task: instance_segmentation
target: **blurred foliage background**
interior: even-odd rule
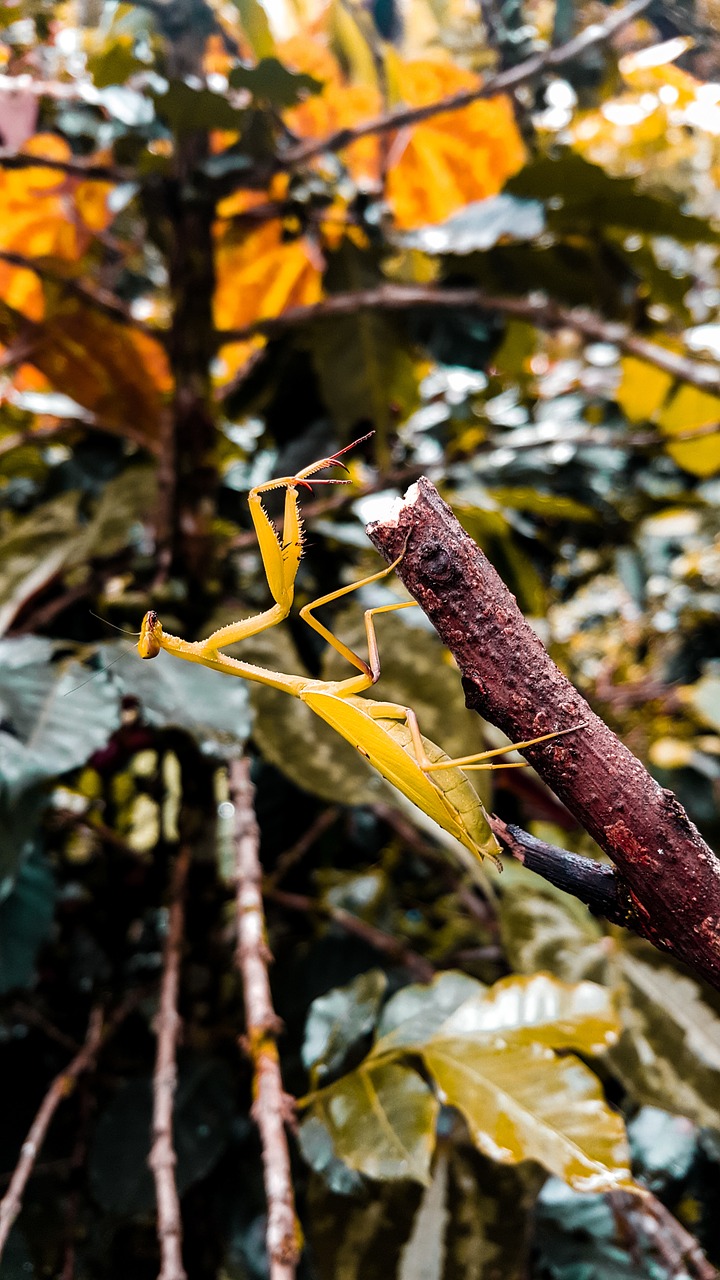
[[[552,1087],[560,1113],[594,1096],[587,1124],[608,1146],[592,1158],[625,1167],[624,1118],[635,1172],[719,1260],[720,998],[687,973],[518,866],[469,883],[454,855],[351,750],[294,700],[166,657],[140,664],[132,641],[147,606],[188,639],[267,606],[267,589],[245,499],[251,485],[294,471],[372,429],[376,436],[348,457],[350,486],[303,495],[308,540],[296,590],[299,605],[377,569],[363,526],[424,471],[502,574],[559,664],[661,783],[675,791],[711,844],[720,837],[720,49],[714,0],[649,6],[623,29],[501,94],[389,128],[388,111],[431,106],[613,17],[603,0],[375,1],[150,0],[143,2],[21,0],[0,5],[0,629],[0,1071],[3,1079],[0,1173],[6,1185],[31,1120],[51,1080],[82,1043],[92,1007],[124,1011],[97,1064],[57,1114],[0,1268],[3,1277],[145,1278],[158,1274],[153,1185],[147,1165],[156,1007],[170,866],[180,843],[193,847],[180,1007],[184,1023],[175,1129],[188,1275],[244,1280],[266,1275],[260,1146],[250,1115],[251,1067],[237,1048],[244,1012],[233,957],[232,822],[227,762],[247,749],[253,762],[284,1085],[296,1097],[327,1083],[357,1116],[340,1135],[323,1100],[307,1107],[293,1156],[307,1278],[663,1277],[680,1273],[650,1239],[623,1226],[607,1198],[569,1187],[567,1157],[548,1152],[542,1113]],[[500,744],[497,732],[467,711],[453,663],[413,610],[379,620],[384,697],[414,706],[425,733],[456,755]],[[508,1043],[490,1096],[515,1079],[538,990],[547,1010],[524,1105],[531,1122],[510,1158],[486,1103],[442,1063],[437,1028],[452,1009],[510,1000]],[[512,772],[479,782],[487,806],[549,840],[596,857],[590,842],[535,777]],[[245,644],[242,656],[275,669],[338,678],[343,664],[295,617]],[[368,1122],[369,1049],[423,1011],[426,1019],[380,1066],[389,1149]],[[396,587],[380,583],[330,610],[334,630],[362,648],[362,608],[399,598]]]

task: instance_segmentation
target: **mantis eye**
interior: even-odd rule
[[[138,651],[142,659],[155,658],[161,650],[160,638],[162,634],[162,626],[156,612],[150,610],[144,617],[138,642]]]

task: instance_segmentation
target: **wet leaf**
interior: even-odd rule
[[[489,1047],[540,1044],[557,1048],[577,1048],[589,1054],[598,1054],[617,1040],[620,1026],[608,992],[597,984],[586,982],[569,985],[544,974],[503,979],[489,989],[460,974],[441,974],[430,986],[406,989],[389,1002],[378,1029],[379,1036],[370,1057],[403,1047],[421,1049],[437,1040],[451,1038]],[[399,1008],[407,1008],[413,999],[423,1002],[416,1013],[397,1021]]]
[[[423,1058],[445,1100],[463,1113],[477,1146],[489,1156],[504,1163],[533,1159],[579,1190],[604,1190],[633,1185],[622,1119],[604,1101],[599,1080],[574,1056],[557,1057],[552,1051],[534,1043],[492,1050],[461,1039],[437,1037],[423,1049]]]
[[[404,1178],[428,1184],[430,1162],[435,1143],[435,1127],[439,1106],[430,1089],[416,1072],[406,1067],[390,1063],[364,1065],[318,1094],[312,1105],[312,1114],[323,1122],[331,1136],[335,1155],[351,1168],[375,1179]]]
[[[328,1075],[336,1074],[341,1068],[353,1046],[374,1027],[378,1009],[387,985],[386,975],[380,970],[370,970],[346,986],[334,989],[313,1001],[307,1019],[302,1050],[303,1064],[312,1072],[313,1088]]]

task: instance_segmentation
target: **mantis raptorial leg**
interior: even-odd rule
[[[475,855],[497,857],[499,849],[480,799],[461,769],[520,768],[524,762],[489,763],[508,751],[544,743],[583,727],[578,725],[548,733],[524,742],[453,759],[421,734],[414,709],[361,696],[379,680],[381,668],[374,615],[413,606],[414,601],[400,601],[366,610],[364,617],[368,648],[367,660],[356,653],[314,616],[316,610],[391,574],[403,558],[405,549],[392,565],[303,606],[299,615],[359,672],[341,681],[326,681],[274,671],[233,658],[221,650],[282,622],[292,606],[295,582],[302,555],[303,539],[297,486],[343,482],[315,478],[318,471],[337,464],[344,449],[297,472],[255,487],[249,494],[249,504],[273,605],[256,616],[218,629],[203,641],[189,641],[165,633],[156,613],[150,611],[144,618],[137,650],[143,658],[153,658],[162,650],[217,671],[275,687],[299,698],[357,749],[388,781]],[[279,488],[285,488],[285,516],[281,540],[262,505],[262,493]]]

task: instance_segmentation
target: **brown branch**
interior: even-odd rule
[[[32,271],[41,279],[55,286],[117,322],[134,329],[161,342],[165,341],[166,335],[164,331],[135,318],[124,304],[108,290],[95,286],[92,290],[74,279],[54,270],[42,262],[15,252],[0,249],[0,261],[20,269]]]
[[[396,109],[351,128],[340,129],[320,139],[310,139],[290,148],[279,157],[279,166],[286,168],[306,163],[322,153],[340,151],[362,137],[382,134],[420,123],[439,114],[463,109],[476,101],[516,90],[545,72],[577,59],[590,49],[608,42],[620,31],[648,8],[652,0],[633,0],[628,5],[612,12],[603,24],[592,24],[563,45],[537,53],[518,65],[487,79],[473,88],[420,107]]]
[[[524,751],[530,763],[615,863],[628,890],[639,933],[689,965],[720,990],[720,863],[672,793],[661,788],[590,707],[552,661],[494,568],[461,526],[433,486],[424,476],[410,491],[394,518],[368,526],[368,535],[389,562],[406,550],[397,572],[453,654],[462,673],[467,704],[504,731],[515,742],[553,731],[577,728],[574,733]]]
[[[133,170],[123,169],[108,165],[89,163],[79,160],[63,160],[22,152],[17,152],[0,149],[0,167],[10,170],[37,168],[54,170],[65,175],[82,179],[114,183],[133,182],[137,180],[137,175]]]
[[[12,1227],[21,1209],[23,1195],[38,1154],[44,1142],[49,1126],[60,1103],[71,1093],[78,1078],[93,1067],[98,1052],[107,1034],[103,1027],[103,1017],[101,1008],[95,1008],[91,1015],[85,1042],[67,1068],[56,1076],[47,1092],[23,1143],[19,1160],[14,1171],[7,1191],[0,1204],[0,1260]]]
[[[354,315],[360,310],[402,311],[422,307],[475,309],[488,312],[498,312],[525,320],[544,330],[573,329],[589,340],[611,343],[626,355],[631,355],[669,373],[673,377],[715,394],[720,394],[720,368],[717,363],[696,361],[638,336],[624,323],[605,319],[582,307],[566,308],[548,300],[536,301],[529,298],[490,294],[481,289],[462,287],[455,288],[415,285],[384,284],[375,288],[331,295],[319,303],[290,308],[278,316],[259,320],[241,329],[216,331],[218,343],[244,341],[259,334],[271,338],[323,318]]]
[[[153,1084],[153,1144],[148,1160],[154,1178],[157,1204],[157,1231],[161,1256],[160,1280],[187,1280],[182,1258],[182,1228],[180,1204],[175,1175],[176,1158],[173,1141],[173,1106],[177,1080],[176,1052],[181,1029],[181,1021],[177,1007],[184,933],[184,904],[191,854],[190,846],[183,846],[176,857],[170,885],[168,927],[164,946],[160,1000],[156,1021],[157,1045]]]
[[[708,1260],[698,1242],[651,1192],[641,1196],[626,1191],[616,1191],[607,1196],[617,1221],[632,1239],[643,1238],[659,1262],[663,1271],[670,1277],[688,1277],[692,1280],[717,1280],[718,1272]]]
[[[259,832],[253,806],[254,794],[247,760],[233,761],[230,770],[230,792],[236,815],[237,963],[243,986],[247,1034],[245,1043],[254,1068],[254,1101],[252,1110],[261,1138],[267,1211],[266,1241],[270,1267],[270,1280],[293,1280],[300,1253],[300,1233],[296,1217],[290,1160],[285,1125],[291,1115],[292,1102],[283,1088],[276,1038],[281,1025],[273,1007],[268,971],[271,955],[267,943],[262,898],[262,870],[259,858]]]
[[[430,982],[435,974],[435,967],[423,957],[414,952],[398,939],[343,908],[320,902],[306,895],[273,889],[266,892],[266,896],[282,907],[308,915],[319,914],[381,953],[393,963],[404,965],[417,981]]]

